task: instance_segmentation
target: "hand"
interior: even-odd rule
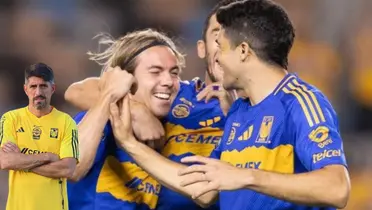
[[[133,100],[130,100],[130,104],[132,121],[132,126],[134,134],[139,141],[143,142],[153,149],[162,149],[164,145],[164,139],[165,133],[164,128],[162,124],[159,119],[154,116],[147,107],[146,107],[141,103],[137,102]]]
[[[205,99],[206,104],[211,98],[215,98],[219,99],[220,103],[220,106],[225,116],[226,116],[234,100],[233,96],[223,88],[222,84],[218,83],[212,83],[204,88],[197,96],[197,100],[199,101]]]
[[[111,68],[111,66],[108,70],[103,73],[99,81],[99,86],[100,92],[102,96],[109,95],[111,98],[111,102],[115,102],[115,103],[120,99],[124,97],[129,91],[132,91],[132,93],[136,91],[136,81],[132,74],[128,73],[127,71],[123,70],[119,67]]]
[[[7,153],[13,152],[18,153],[20,153],[20,150],[16,144],[10,141],[9,141],[3,145],[2,150]]]
[[[115,138],[117,142],[120,146],[125,145],[125,143],[132,140],[136,140],[133,134],[131,120],[130,107],[129,100],[130,100],[128,95],[126,95],[121,101],[119,101],[120,105],[120,107],[118,103],[111,103],[110,106],[110,120]]]
[[[181,159],[181,163],[198,163],[200,164],[190,166],[179,171],[179,175],[185,179],[181,182],[181,186],[185,187],[185,186],[200,182],[208,182],[205,188],[193,194],[191,198],[195,199],[211,191],[231,190],[235,190],[240,189],[244,187],[243,180],[244,180],[250,177],[247,174],[248,170],[235,167],[225,162],[218,160],[204,157],[200,156],[191,156]]]
[[[47,152],[49,153],[46,153],[48,157],[48,160],[51,162],[55,162],[60,160],[59,156],[53,153]]]

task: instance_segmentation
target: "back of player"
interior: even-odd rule
[[[31,155],[49,152],[59,155],[60,159],[71,157],[78,159],[78,151],[77,128],[75,123],[70,116],[53,108],[51,112],[43,117],[39,118],[32,114],[27,107],[8,112],[3,115],[1,122],[1,145],[4,145],[7,141],[11,141],[17,145],[23,154]],[[68,203],[66,185],[66,179],[55,179],[42,176],[32,172],[11,170],[9,177],[9,192],[6,210],[39,210],[62,209],[68,209]]]
[[[168,116],[165,124],[167,141],[162,153],[166,157],[174,161],[179,162],[183,157],[195,155],[209,156],[211,152],[219,142],[222,136],[223,131],[221,129],[224,125],[225,119],[217,99],[211,99],[207,104],[204,100],[200,101],[197,101],[197,94],[205,88],[205,84],[200,79],[196,78],[189,82],[186,81],[181,83],[180,91],[172,106],[172,110]],[[161,210],[170,209],[203,209],[195,204],[193,200],[187,197],[173,191],[165,187],[161,187],[157,209]],[[209,208],[210,209],[217,209],[216,205]]]
[[[225,128],[225,132],[221,143],[214,152],[215,156],[236,166],[236,167],[257,169],[280,173],[289,174],[307,172],[315,170],[334,164],[346,165],[341,139],[338,128],[337,116],[327,99],[315,88],[302,81],[294,75],[288,74],[277,87],[275,91],[259,104],[251,106],[248,100],[240,99],[233,104]],[[258,193],[252,190],[245,189],[233,191],[224,191],[220,193],[220,201],[221,209],[249,209],[254,210],[264,209],[329,210],[335,208],[301,206]]]
[[[99,146],[98,147],[95,159],[93,165],[87,175],[82,179],[78,182],[68,182],[68,186],[69,210],[90,210],[95,209],[96,189],[99,174],[103,166],[109,145],[113,143],[111,128],[110,124],[108,122],[104,129]],[[74,119],[78,125],[85,116],[86,112],[81,112],[76,115]]]

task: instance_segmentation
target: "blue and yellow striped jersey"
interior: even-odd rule
[[[183,157],[195,155],[208,156],[219,142],[222,136],[222,131],[225,121],[225,116],[224,116],[217,99],[212,99],[207,103],[203,100],[198,102],[196,96],[206,85],[200,79],[196,78],[191,81],[181,82],[180,90],[172,106],[171,111],[166,120],[165,124],[167,141],[162,152],[164,156],[174,161],[179,162]],[[198,206],[189,198],[164,187],[161,187],[157,209],[161,210],[172,209],[176,209],[180,210],[185,209],[190,210],[203,208]],[[209,209],[218,209],[215,205]]]
[[[111,128],[110,123],[106,123],[108,124],[105,126],[101,140],[97,150],[96,156],[92,167],[85,177],[77,183],[68,182],[68,186],[69,210],[94,210],[95,208],[96,187],[99,174],[103,166],[108,151],[108,147],[113,144],[113,136]],[[76,115],[74,119],[77,124],[82,120],[86,113],[87,112],[81,112]]]
[[[144,210],[155,209],[160,189],[160,184],[147,174],[144,170],[140,168],[126,152],[115,146],[113,149],[112,146],[109,150],[108,156],[105,160],[103,167],[99,175],[96,192],[95,207],[96,209],[115,210]]]
[[[336,113],[324,95],[314,87],[300,80],[296,75],[288,74],[277,87],[274,92],[257,105],[251,106],[248,100],[238,99],[233,105],[228,115],[224,134],[221,142],[214,151],[212,156],[228,162],[238,167],[251,168],[289,174],[307,172],[319,169],[332,164],[338,164],[346,166],[345,158]],[[266,209],[277,210],[281,209],[310,210],[326,210],[334,208],[301,206],[261,194],[251,190],[245,189],[234,191],[224,191],[220,193],[220,201],[221,209],[244,209],[257,210]]]

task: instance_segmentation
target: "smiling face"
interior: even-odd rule
[[[137,66],[134,71],[134,75],[138,83],[138,89],[134,96],[134,99],[145,104],[155,116],[161,118],[166,116],[170,110],[172,102],[174,101],[179,89],[179,75],[181,70],[177,62],[177,58],[172,50],[166,46],[154,46],[141,53],[137,58]]]
[[[219,23],[218,23],[216,19],[216,15],[212,15],[210,19],[209,20],[209,25],[207,30],[205,34],[205,41],[200,40],[199,42],[198,40],[198,54],[200,58],[204,59],[207,65],[208,74],[213,82],[220,81],[222,81],[223,75],[223,71],[219,64],[216,62],[216,58],[218,47],[216,43],[216,40],[221,27]]]
[[[216,57],[217,61],[221,66],[224,71],[223,78],[223,85],[226,90],[239,89],[245,84],[239,84],[239,78],[245,71],[242,56],[246,57],[245,53],[242,53],[241,46],[233,47],[230,41],[227,37],[224,29],[221,29],[217,38],[216,42],[218,46],[218,52]]]
[[[26,84],[24,86],[24,90],[29,99],[29,105],[31,105],[37,110],[42,110],[47,108],[50,104],[51,98],[55,90],[55,85],[49,82],[44,81],[43,79],[38,77],[32,76],[26,80]]]

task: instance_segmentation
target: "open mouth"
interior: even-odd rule
[[[155,97],[158,99],[163,100],[164,100],[168,101],[170,98],[171,94],[169,93],[163,93],[157,92],[159,93],[155,93],[154,96]]]

